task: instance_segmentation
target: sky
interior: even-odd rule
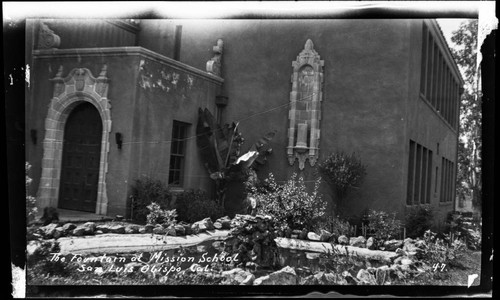
[[[439,24],[445,37],[447,42],[450,47],[452,46],[451,38],[452,32],[457,30],[462,22],[466,20],[467,19],[436,19]]]
[[[460,24],[469,19],[436,19],[441,29],[450,49],[452,49],[456,47],[456,45],[451,41],[451,37],[454,31],[456,31],[460,26]],[[478,50],[478,51],[477,63],[478,67],[481,59],[479,48]],[[463,78],[464,78],[464,69],[459,66],[458,66]],[[480,47],[480,45],[477,46]]]

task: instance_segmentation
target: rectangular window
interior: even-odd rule
[[[450,96],[450,104],[451,108],[450,119],[450,125],[454,128],[456,128],[455,124],[456,122],[457,104],[457,99],[451,98]]]
[[[453,163],[450,160],[449,165],[450,163],[450,167],[449,169],[450,173],[449,177],[450,179],[449,196],[449,200],[447,201],[451,202],[453,201],[455,188],[456,187],[455,182],[455,175],[454,177],[455,172],[454,167],[455,167]]]
[[[432,178],[432,151],[410,139],[408,167],[407,196],[406,205],[417,205],[430,203]]]
[[[433,91],[431,97],[433,106],[436,107],[439,105],[437,99],[437,92],[439,87],[438,84],[438,76],[439,58],[439,54],[437,45],[434,43],[433,47],[434,49],[433,74],[432,72]],[[439,106],[438,109],[439,111]]]
[[[460,100],[460,89],[457,83],[456,96],[457,97],[454,97],[452,101],[455,103],[456,111],[455,110],[455,115],[456,117],[458,113],[457,112],[459,106]],[[457,120],[455,120],[454,128],[457,128],[458,126]]]
[[[452,114],[452,103],[451,98],[447,97],[446,100],[447,111],[446,112],[446,121],[448,121],[448,124],[452,124],[451,120]]]
[[[446,82],[445,86],[446,94],[446,100],[447,102],[451,102],[450,87],[451,80],[450,82],[451,75],[450,72],[446,72]]]
[[[433,56],[433,49],[434,49],[433,45],[433,41],[431,36],[429,33],[428,37],[427,52],[427,64],[426,77],[427,75],[426,82],[427,82],[426,87],[426,97],[428,102],[431,103],[431,94],[433,89],[432,80],[432,76]]]
[[[183,182],[184,168],[184,164],[186,148],[186,141],[189,124],[177,121],[174,121],[173,124],[171,144],[170,163],[169,176],[168,183],[171,185],[175,185],[180,186]]]
[[[437,104],[437,108],[441,115],[443,115],[443,100],[441,90],[442,92],[442,75],[441,77],[442,71],[442,57],[440,53],[438,51],[438,56],[437,65],[438,71],[436,80],[437,84],[437,90],[436,94]]]
[[[445,168],[446,170],[445,158],[442,158],[441,165],[441,179],[440,196],[440,202],[444,202],[445,194],[444,194],[446,189],[445,188],[445,175],[446,173]]]
[[[455,185],[454,181],[455,179],[454,169],[455,167],[454,163],[447,159],[443,157],[442,159],[441,174],[441,181],[440,198],[440,202],[447,203],[451,202],[453,200]]]
[[[410,139],[409,158],[408,172],[407,193],[407,205],[412,205],[413,203],[413,196],[414,182],[415,160],[415,151],[416,149],[415,142],[411,140]]]
[[[446,53],[442,52],[440,46],[433,37],[432,31],[424,21],[422,27],[422,37],[421,60],[420,93],[442,118],[451,126],[457,130],[458,121],[457,116],[459,107],[457,103],[459,95],[457,90],[458,86],[446,57]]]
[[[430,204],[431,192],[430,194],[432,179],[431,181],[432,175],[432,160],[433,154],[431,150],[426,150],[428,151],[427,160],[427,185],[425,202],[426,204]]]
[[[435,184],[434,182],[435,186],[434,193],[437,193],[438,181],[438,172],[439,169],[436,165],[435,172]]]
[[[427,154],[427,149],[423,147],[422,154],[422,168],[421,175],[422,179],[425,179],[427,176],[427,161],[428,157]],[[423,180],[421,180],[421,182],[420,203],[423,204],[426,202],[426,198],[427,192],[426,190],[427,186],[427,180]]]
[[[417,204],[420,202],[421,175],[422,155],[422,146],[418,144],[417,143],[416,158],[415,181],[414,195],[413,204]]]
[[[449,103],[448,99],[444,96],[445,80],[444,71],[441,78],[441,85],[440,83],[441,92],[441,96],[442,102],[444,107],[443,108],[442,117],[443,115],[445,119],[448,120],[449,110]],[[445,70],[446,66],[446,64],[444,60],[442,62],[442,69]]]
[[[421,71],[420,88],[420,92],[424,95],[426,95],[426,77],[427,69],[426,71],[428,55],[427,57],[427,53],[428,51],[427,48],[427,43],[428,39],[427,34],[427,27],[424,22],[423,24],[422,35],[422,42],[421,63]]]

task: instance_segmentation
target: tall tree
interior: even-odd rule
[[[468,20],[461,23],[459,29],[453,32],[451,40],[454,44],[451,51],[463,75],[465,83],[464,90],[460,103],[460,123],[459,130],[458,163],[457,192],[459,197],[467,198],[471,197],[473,206],[477,209],[481,209],[481,145],[482,147],[481,136],[482,118],[481,109],[480,70],[477,63],[478,35],[478,24],[477,20]]]

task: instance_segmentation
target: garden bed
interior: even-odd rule
[[[272,217],[264,216],[237,215],[232,219],[225,217],[212,222],[206,219],[190,224],[171,226],[144,226],[122,222],[87,223],[78,225],[54,224],[32,230],[33,237],[39,237],[31,241],[28,250],[28,284],[143,284],[147,285],[162,284],[235,284],[256,285],[275,284],[317,284],[332,285],[359,284],[377,285],[406,284],[445,284],[451,282],[456,285],[466,285],[468,277],[473,271],[479,273],[480,257],[477,253],[466,251],[458,258],[454,256],[450,259],[448,246],[436,245],[430,238],[380,241],[374,244],[374,238],[335,236],[324,230],[317,234],[313,232],[274,229]],[[186,234],[188,228],[197,232]],[[155,230],[163,234],[148,232]],[[456,264],[447,264],[448,260]]]

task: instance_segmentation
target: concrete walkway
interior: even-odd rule
[[[92,236],[70,237],[64,237],[57,239],[60,247],[60,252],[62,255],[71,254],[87,254],[98,253],[100,254],[142,252],[149,252],[173,249],[179,248],[180,246],[185,247],[196,245],[209,240],[223,240],[227,238],[229,234],[230,230],[213,230],[195,235],[183,236],[169,236],[153,234],[101,234]],[[36,244],[28,245],[28,252],[36,247]]]

